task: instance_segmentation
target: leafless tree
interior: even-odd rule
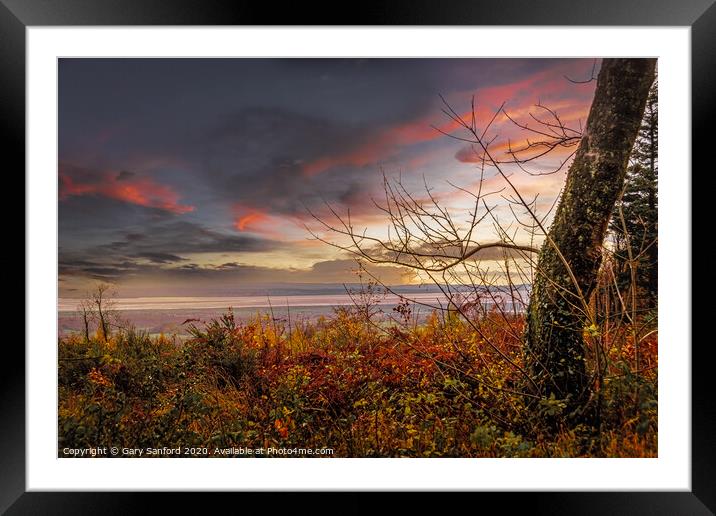
[[[94,307],[89,299],[83,299],[78,305],[77,310],[80,317],[82,321],[83,327],[83,333],[85,342],[89,342],[90,338],[89,332],[89,328],[91,323],[94,318]]]
[[[414,269],[425,280],[438,286],[445,302],[427,303],[428,308],[459,314],[474,330],[498,358],[506,362],[524,379],[515,395],[568,399],[577,414],[592,381],[586,369],[584,328],[597,328],[598,323],[590,303],[602,257],[604,236],[616,199],[623,186],[627,163],[654,75],[655,59],[604,59],[599,73],[595,96],[585,128],[565,125],[555,111],[539,103],[528,121],[519,121],[502,106],[479,128],[474,98],[468,115],[462,115],[443,99],[445,114],[460,131],[444,135],[470,145],[474,153],[479,176],[474,189],[450,184],[471,200],[471,209],[457,213],[444,206],[425,181],[420,196],[408,190],[400,177],[390,180],[383,174],[384,197],[373,204],[388,218],[387,236],[380,237],[356,226],[349,210],[344,216],[328,203],[325,217],[311,211],[319,229],[309,228],[314,237],[369,263],[397,265]],[[527,198],[516,185],[509,170],[513,167],[532,176],[558,172],[570,164],[562,196],[544,214],[538,211],[537,197]],[[519,360],[485,335],[476,316],[488,303],[505,323],[505,329],[523,343],[523,360]],[[496,151],[497,135],[492,132],[496,118],[503,116],[527,135],[523,143],[506,142],[507,152]],[[532,284],[526,316],[528,330],[519,336],[513,322],[517,306],[526,306],[523,284]],[[556,150],[566,150],[568,155],[547,171],[536,171],[531,167]],[[497,251],[505,264],[497,273],[483,264],[484,259]],[[488,170],[502,180],[503,187],[484,192],[485,175]],[[499,215],[496,198],[506,199],[512,218],[507,224]],[[485,227],[492,228],[493,239],[485,239]],[[549,228],[547,221],[554,211],[554,220]],[[383,287],[402,298],[389,285]]]
[[[112,298],[114,294],[111,285],[103,283],[99,283],[92,292],[90,298],[97,318],[98,326],[98,331],[101,339],[106,342],[109,338],[111,334],[111,325],[116,316],[115,308],[115,304]]]

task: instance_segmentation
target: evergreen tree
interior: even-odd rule
[[[597,285],[598,272],[601,265],[603,243],[616,202],[624,187],[630,154],[639,132],[651,86],[655,76],[656,59],[604,59],[597,80],[597,84],[585,130],[567,176],[566,183],[545,242],[540,250],[537,267],[540,272],[533,283],[527,315],[527,335],[528,366],[544,395],[570,400],[571,407],[579,409],[590,386],[586,366],[583,333],[586,326],[584,309],[578,303],[586,303]],[[569,411],[579,417],[579,410]]]
[[[651,88],[640,129],[631,154],[623,196],[615,207],[610,226],[613,237],[615,256],[615,264],[620,290],[625,293],[631,293],[632,281],[636,284],[635,297],[627,296],[628,299],[636,299],[637,310],[654,309],[657,305],[658,277],[658,196],[657,192],[658,174],[658,86],[656,80]]]

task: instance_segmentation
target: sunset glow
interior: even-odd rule
[[[467,121],[471,118],[473,96],[478,127],[495,118],[489,132],[495,139],[490,151],[499,156],[529,144],[528,135],[497,110],[504,105],[505,112],[521,123],[532,124],[546,113],[537,104],[554,109],[564,124],[577,130],[585,124],[595,85],[567,80],[588,78],[595,62],[590,59],[338,59],[100,60],[60,60],[60,114],[59,179],[60,291],[62,297],[78,297],[95,281],[111,282],[125,295],[164,295],[178,291],[212,295],[231,287],[264,282],[313,283],[352,281],[352,257],[312,240],[308,228],[321,237],[328,236],[314,218],[331,216],[331,210],[350,215],[352,225],[371,235],[386,235],[386,219],[373,202],[382,196],[383,177],[400,179],[414,195],[425,197],[425,186],[457,215],[469,212],[472,200],[454,186],[469,190],[479,185],[480,152],[458,139],[460,127],[444,115],[441,97]],[[531,176],[507,166],[514,180],[547,214],[563,184],[564,170],[553,175]],[[376,270],[395,283],[421,280],[398,267],[383,266]],[[548,168],[568,158],[573,148],[557,148],[541,166]],[[495,196],[495,214],[508,210],[507,201]],[[498,188],[495,177],[485,176],[483,185]],[[490,239],[492,229],[486,226],[479,238]]]

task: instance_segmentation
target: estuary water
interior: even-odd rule
[[[213,296],[199,297],[140,297],[112,299],[113,309],[124,323],[151,333],[184,334],[189,323],[202,323],[219,316],[231,309],[238,320],[247,320],[263,314],[288,322],[314,321],[323,316],[332,316],[337,308],[366,303],[359,295],[330,293],[326,294],[277,295],[250,295],[217,297]],[[422,322],[433,310],[448,307],[448,298],[441,292],[410,292],[402,295],[382,294],[372,297],[372,304],[386,316],[397,315],[393,310],[404,298],[409,300],[413,317]],[[77,310],[80,299],[60,298],[58,302],[58,333],[61,335],[82,330],[82,321]],[[492,294],[508,312],[514,310],[506,295],[498,292]],[[491,297],[481,301],[485,306],[495,305]]]

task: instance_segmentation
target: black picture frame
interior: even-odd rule
[[[326,4],[293,3],[279,6],[259,2],[167,0],[0,0],[0,121],[6,133],[2,139],[5,157],[19,170],[25,170],[25,28],[33,26],[134,25],[470,25],[625,26],[691,26],[692,41],[692,143],[693,169],[707,164],[709,126],[714,112],[713,93],[716,89],[716,0],[601,0],[552,0],[534,3],[528,0],[504,0],[498,3],[479,0],[365,2],[338,6],[346,14],[341,18]],[[522,503],[533,513],[568,514],[713,514],[716,509],[716,460],[716,419],[711,384],[712,366],[707,357],[711,341],[692,339],[692,492],[489,493],[480,493],[478,503],[493,501],[500,503],[509,496],[509,510]],[[0,510],[12,514],[130,514],[149,510],[149,497],[157,497],[165,512],[191,510],[195,502],[205,509],[208,503],[182,493],[53,493],[25,492],[25,352],[20,346],[5,341],[0,378],[0,418],[3,430],[0,442]],[[355,493],[346,493],[339,502],[344,509],[373,510],[374,504]],[[239,495],[211,494],[213,503],[240,496],[242,502],[233,509],[248,508],[259,494],[243,493]],[[281,502],[295,508],[306,507],[305,493],[294,493]],[[692,321],[705,320],[708,303],[701,305],[692,302]],[[422,493],[410,496],[410,504],[423,504]],[[6,266],[3,279],[20,278]],[[702,205],[698,192],[693,190],[692,206]],[[694,264],[705,265],[707,253],[700,254]],[[24,181],[14,191],[24,191]],[[693,181],[686,170],[684,180]],[[462,500],[467,495],[454,493]]]

